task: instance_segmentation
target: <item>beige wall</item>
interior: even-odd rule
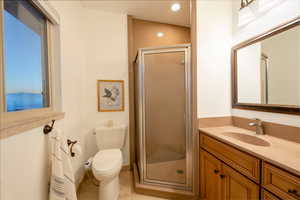
[[[37,128],[12,137],[0,140],[0,199],[3,200],[26,199],[39,200],[43,200],[47,199],[48,185],[48,147],[48,138],[43,135],[42,128]]]
[[[0,200],[22,199],[39,200],[44,200],[48,198],[48,181],[49,177],[48,146],[48,137],[43,134],[41,127],[4,139],[0,140]],[[62,108],[66,115],[65,119],[56,123],[56,127],[62,128],[70,139],[82,140],[83,136],[81,135],[83,128],[82,123],[83,101],[82,88],[83,83],[84,72],[83,68],[85,64],[85,57],[81,55],[84,53],[83,48],[82,35],[82,31],[79,26],[82,22],[81,7],[80,3],[76,1],[61,1],[60,3],[52,2],[60,15],[61,21],[60,31],[61,47],[62,102]],[[78,161],[73,159],[75,171],[78,169]]]
[[[111,119],[118,123],[128,124],[128,62],[127,35],[127,15],[123,14],[103,12],[86,8],[85,13],[85,19],[84,26],[86,31],[84,37],[86,56],[86,74],[85,89],[85,114],[84,116],[86,124],[85,131],[84,133],[87,141],[85,145],[87,152],[86,158],[93,155],[98,151],[96,145],[94,137],[92,133],[94,128]],[[96,81],[101,79],[114,80],[124,80],[125,87],[125,112],[97,112],[97,94]],[[127,141],[123,156],[124,156],[124,165],[129,165],[129,148],[128,143],[129,137],[126,137]]]
[[[134,56],[135,56],[138,48],[155,47],[172,45],[190,43],[190,28],[186,27],[172,25],[166,24],[147,21],[137,19],[133,19],[133,34]],[[164,37],[157,37],[157,32],[162,32],[164,33]]]
[[[69,139],[78,140],[83,146],[85,143],[85,137],[84,133],[85,129],[85,123],[86,119],[84,118],[85,106],[85,92],[84,88],[86,77],[86,72],[85,68],[86,62],[84,40],[83,41],[84,31],[81,26],[84,21],[84,16],[80,2],[58,1],[51,1],[51,5],[57,10],[60,16],[60,30],[61,52],[61,72],[62,106],[62,110],[66,113],[64,119],[60,123],[62,129]],[[77,183],[82,177],[82,168],[80,167],[84,161],[85,148],[83,148],[83,156],[72,159],[73,166]]]
[[[62,111],[66,113],[65,119],[55,123],[57,127],[61,128],[70,139],[79,140],[84,152],[80,157],[72,158],[77,184],[83,176],[83,164],[88,158],[97,152],[95,141],[92,134],[92,129],[110,119],[112,119],[119,123],[128,123],[128,94],[127,79],[128,75],[127,52],[127,15],[121,14],[97,11],[82,7],[79,1],[50,1],[50,3],[58,12],[60,16],[61,66],[62,102]],[[0,141],[0,200],[21,199],[40,200],[47,199],[48,187],[48,169],[49,171],[47,137],[42,134],[42,127],[41,127]],[[96,84],[97,79],[118,79],[125,80],[125,112],[107,113],[97,113]],[[125,159],[124,164],[128,164],[129,160],[128,147],[128,142],[123,155]]]
[[[62,111],[66,113],[65,119],[56,122],[55,127],[61,128],[70,140],[79,140],[83,150],[82,156],[72,158],[73,167],[77,184],[78,184],[83,175],[83,164],[90,156],[97,152],[97,150],[92,133],[93,128],[103,123],[108,119],[112,119],[120,123],[127,123],[128,119],[127,79],[128,75],[127,54],[127,16],[124,14],[115,14],[97,11],[91,11],[81,5],[80,1],[64,1],[49,1],[53,7],[57,10],[60,16],[61,66]],[[46,200],[48,195],[49,164],[48,159],[48,137],[42,133],[42,127],[40,127],[12,137],[0,140],[0,200],[26,199],[35,200]],[[125,112],[107,113],[97,113],[96,82],[97,79],[121,79],[125,80]],[[125,150],[125,164],[128,163],[128,150]]]
[[[66,114],[65,119],[61,122],[63,131],[70,139],[79,140],[83,149],[83,154],[79,157],[73,159],[73,165],[77,182],[79,182],[83,175],[83,164],[89,157],[94,155],[98,151],[93,133],[93,129],[111,119],[119,123],[128,124],[128,110],[127,112],[128,96],[127,79],[128,75],[127,66],[127,16],[123,14],[103,12],[83,7],[80,2],[66,1],[51,1],[51,3],[59,13],[61,18],[61,26],[62,88],[62,94],[63,110]],[[112,80],[116,79],[125,80],[125,112],[100,113],[97,109],[97,93],[96,84],[98,79],[105,79]],[[124,164],[128,164],[128,145],[124,151]]]
[[[230,93],[231,89],[230,76],[231,69],[230,60],[230,51],[232,39],[232,5],[231,1],[206,0],[197,1],[197,86],[198,118],[203,117],[227,116],[231,114],[231,98]]]

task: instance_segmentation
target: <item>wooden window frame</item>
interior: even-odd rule
[[[53,88],[53,73],[52,69],[53,57],[53,50],[52,46],[53,42],[52,39],[53,25],[50,21],[45,13],[41,9],[36,6],[34,2],[29,1],[34,7],[44,14],[45,18],[47,19],[46,23],[47,37],[47,70],[48,92],[49,103],[48,107],[36,109],[31,109],[22,111],[8,112],[5,111],[5,102],[4,79],[4,62],[3,32],[3,23],[4,5],[4,1],[1,1],[0,4],[0,81],[1,79],[0,94],[1,102],[4,102],[0,106],[0,139],[8,137],[35,128],[39,127],[44,125],[52,120],[56,120],[64,118],[64,113],[56,111],[53,102],[54,95]]]

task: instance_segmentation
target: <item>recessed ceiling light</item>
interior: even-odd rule
[[[181,5],[178,3],[174,3],[173,5],[172,3],[171,10],[175,12],[176,12],[180,10],[181,9]]]
[[[163,37],[164,35],[164,33],[162,32],[157,32],[156,36],[157,34],[157,37]]]

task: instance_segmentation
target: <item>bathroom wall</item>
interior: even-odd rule
[[[83,149],[83,153],[80,157],[72,158],[72,161],[75,173],[76,183],[79,183],[83,175],[83,163],[92,155],[97,152],[92,133],[93,128],[103,123],[108,119],[113,119],[120,123],[127,123],[128,119],[127,92],[127,68],[127,16],[123,14],[113,14],[95,11],[91,11],[81,5],[80,1],[48,1],[58,12],[60,16],[61,63],[62,111],[65,112],[65,118],[57,122],[55,126],[61,128],[70,139],[79,140]],[[49,173],[48,150],[48,137],[42,133],[42,127],[34,129],[5,139],[0,140],[0,200],[6,200],[19,199],[44,200],[48,198],[48,181]],[[96,84],[96,79],[121,79],[125,80],[125,112],[109,113],[97,113]],[[128,150],[126,150],[124,164],[128,163]]]
[[[272,28],[288,21],[298,16],[300,12],[300,0],[285,0],[282,4],[261,16],[246,26],[238,27],[238,11],[240,7],[240,1],[236,0],[229,1],[207,0],[199,0],[197,3],[197,16],[198,64],[198,84],[198,118],[221,116],[227,116],[231,115],[249,118],[257,117],[267,121],[295,126],[300,126],[300,120],[299,116],[273,113],[234,109],[231,108],[231,78],[230,51],[231,47],[254,36],[264,32]]]
[[[93,129],[111,119],[118,123],[128,124],[128,96],[127,79],[128,75],[127,66],[127,16],[123,14],[104,12],[96,10],[92,10],[83,6],[80,2],[66,1],[52,1],[50,2],[59,13],[61,18],[62,83],[62,92],[63,110],[66,114],[65,119],[61,121],[63,131],[70,139],[79,140],[83,149],[83,154],[79,157],[73,159],[73,165],[77,182],[79,182],[83,175],[83,163],[98,151],[93,133]],[[97,93],[96,84],[99,79],[118,80],[125,80],[125,112],[113,112],[99,113],[97,107]],[[124,165],[127,165],[129,161],[128,148],[128,142],[126,142],[126,147],[124,153]]]
[[[42,127],[41,127],[4,139],[0,140],[0,200],[26,199],[35,200],[42,200],[47,199],[48,193],[49,162],[48,161],[48,136],[43,135]],[[79,1],[63,1],[58,4],[51,1],[59,13],[61,20],[60,33],[61,43],[61,54],[62,94],[62,104],[63,110],[66,114],[66,118],[56,123],[56,127],[61,127],[71,139],[80,139],[83,128],[82,123],[83,120],[81,116],[83,108],[83,104],[82,87],[84,83],[84,71],[85,61],[82,39],[82,31],[80,28],[82,18],[81,14],[81,7]],[[74,166],[77,172],[78,165],[75,161]]]
[[[133,51],[135,55],[133,56],[137,56],[136,55],[138,48],[145,48],[150,47],[165,46],[190,43],[190,28],[188,27],[179,26],[167,24],[148,21],[136,19],[133,19],[132,25],[133,27],[134,49]],[[163,37],[157,37],[157,36],[158,31],[159,32],[165,33]]]
[[[28,199],[33,200],[43,200],[47,198],[48,186],[48,142],[47,144],[48,139],[42,132],[42,127],[19,134],[15,136],[0,140],[0,199],[3,200]]]
[[[238,12],[240,5],[240,1],[234,1],[232,9],[233,13],[233,19],[232,17],[233,24],[232,29],[233,27],[233,45],[255,36],[268,30],[272,28],[295,18],[300,15],[300,0],[287,0],[278,6],[273,8],[262,16],[259,17],[249,24],[245,26],[241,27],[237,27],[238,17]],[[250,118],[257,117],[267,121],[289,125],[297,126],[300,127],[300,120],[299,116],[293,115],[280,114],[252,111],[242,110],[236,109],[232,109],[231,111],[233,115],[243,117]]]
[[[86,150],[84,146],[85,142],[85,125],[87,120],[84,116],[86,107],[85,99],[86,93],[85,87],[86,81],[86,53],[84,43],[84,29],[82,29],[82,25],[85,21],[82,7],[80,2],[66,1],[50,1],[51,5],[57,10],[60,16],[60,29],[61,51],[61,75],[62,97],[62,110],[66,113],[64,118],[60,123],[62,129],[69,139],[81,141],[80,142],[83,147],[83,153],[81,157],[74,158],[72,159],[75,177],[78,182],[82,177],[82,169],[80,167],[84,161],[85,152]]]
[[[97,148],[94,137],[92,134],[94,128],[101,125],[108,120],[111,119],[117,123],[128,124],[129,115],[128,114],[128,54],[127,43],[127,15],[125,14],[112,13],[108,12],[102,12],[98,10],[94,10],[89,8],[85,8],[85,23],[84,21],[85,33],[84,39],[85,45],[87,62],[86,63],[86,78],[85,92],[86,90],[85,113],[86,124],[85,133],[87,142],[84,148],[88,151],[86,156],[92,156],[97,152]],[[96,86],[97,80],[125,80],[125,112],[98,112],[97,107],[97,90]],[[127,133],[126,144],[124,152],[124,165],[129,165],[129,133]]]
[[[94,128],[102,124],[108,119],[112,119],[119,123],[128,123],[128,92],[127,81],[128,73],[127,30],[127,16],[123,14],[104,12],[90,9],[81,5],[80,1],[48,1],[58,12],[60,16],[61,66],[62,106],[62,111],[66,113],[65,118],[57,122],[55,126],[62,129],[69,139],[79,140],[83,150],[82,156],[72,159],[77,185],[83,176],[83,164],[88,158],[96,153],[97,149],[94,138],[92,134]],[[42,127],[37,128],[6,139],[0,140],[0,176],[0,199],[6,200],[15,199],[23,199],[38,200],[47,199],[48,191],[49,164],[48,159],[48,137],[42,134]],[[97,111],[96,82],[99,79],[116,79],[125,80],[125,112],[100,113]],[[124,166],[129,163],[128,145],[129,135],[127,139],[124,157]],[[17,187],[18,192],[15,192]]]
[[[198,118],[222,116],[227,116],[231,114],[231,99],[230,95],[231,91],[230,74],[231,73],[230,66],[230,53],[232,38],[232,1],[206,0],[199,0],[197,3],[197,47],[198,45],[197,56],[197,70]]]

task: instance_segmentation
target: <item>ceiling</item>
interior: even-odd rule
[[[131,15],[135,18],[158,22],[171,24],[185,26],[189,26],[189,1],[185,0],[126,0],[81,0],[83,5],[91,9],[97,9],[112,12],[125,13]],[[171,5],[176,2],[181,4],[181,8],[178,12],[174,12],[170,10]]]

